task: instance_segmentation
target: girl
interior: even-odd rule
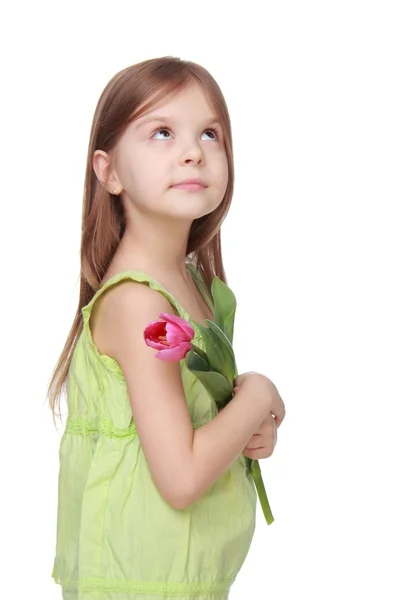
[[[276,441],[276,430],[285,415],[284,405],[273,383],[266,376],[252,372],[237,376],[234,399],[221,411],[185,363],[155,360],[155,351],[144,343],[143,329],[165,311],[189,320],[195,330],[196,345],[205,349],[195,323],[214,317],[210,284],[215,274],[226,282],[220,247],[220,228],[232,200],[234,174],[230,119],[222,93],[212,76],[200,65],[168,56],[141,62],[115,74],[102,93],[93,118],[87,161],[82,223],[80,297],[75,320],[49,385],[49,401],[55,415],[63,388],[67,386],[68,418],[60,446],[59,494],[56,553],[52,577],[61,585],[64,600],[163,600],[172,597],[182,600],[225,600],[248,552],[255,528],[256,491],[244,459],[270,456]]]

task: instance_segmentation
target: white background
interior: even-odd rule
[[[252,547],[231,591],[232,600],[399,599],[400,593],[398,574],[400,529],[399,504],[399,220],[395,215],[399,209],[400,56],[398,3],[381,1],[172,2],[114,2],[18,2],[2,9],[1,178],[2,311],[1,444],[1,598],[59,600],[61,591],[50,579],[55,545],[59,432],[55,430],[45,399],[46,386],[68,333],[78,301],[80,222],[85,160],[92,116],[101,91],[119,69],[148,58],[171,55],[200,63],[217,79],[228,103],[233,126],[236,182],[232,208],[222,227],[223,253],[228,281],[238,300],[235,340],[239,371],[258,370],[270,376],[285,401],[287,413],[273,456],[260,462],[275,521],[269,528],[258,506],[257,527]]]

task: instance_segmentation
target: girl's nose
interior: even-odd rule
[[[193,162],[198,163],[204,159],[202,150],[199,144],[195,142],[191,142],[182,150],[181,155],[183,162],[188,163],[189,161]]]

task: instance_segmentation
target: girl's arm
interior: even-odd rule
[[[97,315],[96,334],[93,338],[100,352],[109,355],[118,362],[125,376],[133,417],[145,456],[154,481],[162,497],[175,509],[183,509],[193,502],[213,484],[235,461],[269,411],[266,401],[258,397],[249,402],[239,391],[226,408],[210,422],[194,432],[183,386],[179,362],[166,362],[155,358],[155,350],[145,345],[143,333],[149,322],[156,320],[161,312],[171,312],[171,305],[165,297],[145,284],[132,281],[124,281],[114,286],[103,296],[101,308]]]

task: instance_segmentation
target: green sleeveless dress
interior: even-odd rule
[[[90,315],[96,300],[110,287],[128,279],[143,283],[163,294],[172,305],[174,313],[189,321],[195,330],[195,343],[204,350],[204,344],[198,328],[171,294],[157,281],[140,271],[127,271],[116,275],[107,281],[82,310],[83,328],[73,354],[67,386],[68,417],[60,444],[59,456],[58,505],[56,551],[52,576],[61,585],[63,600],[227,600],[230,589],[249,551],[255,528],[257,495],[252,477],[247,472],[243,453],[233,464],[195,503],[182,510],[173,509],[161,496],[154,483],[135,427],[123,372],[115,360],[99,352],[92,339],[90,328]],[[194,429],[201,427],[218,414],[216,403],[182,360],[180,364],[185,395]],[[212,310],[212,299],[203,280],[190,264],[189,269],[196,285]]]

